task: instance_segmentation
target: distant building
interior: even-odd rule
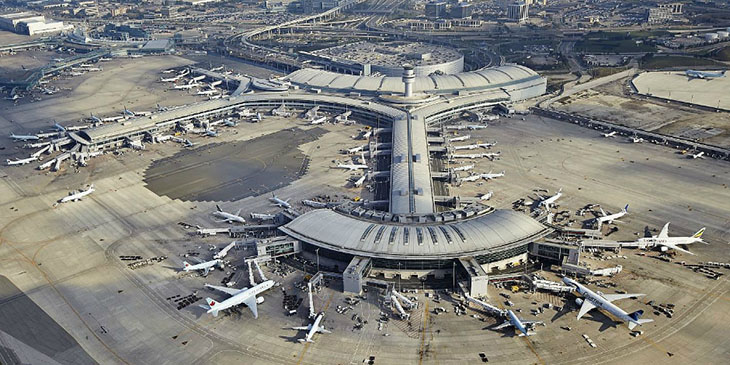
[[[462,2],[451,7],[451,18],[466,18],[471,17],[473,10],[472,4]]]
[[[105,26],[103,31],[104,36],[116,40],[125,40],[123,41],[134,39],[149,39],[148,33],[143,29],[126,25],[119,25],[110,23]]]
[[[659,24],[668,22],[672,20],[674,15],[681,15],[683,11],[683,4],[679,3],[671,3],[669,4],[660,4],[655,7],[647,9],[647,13],[646,22],[649,24]]]
[[[523,22],[529,19],[528,15],[529,5],[525,3],[513,3],[508,5],[507,10],[507,17],[511,20],[519,22]]]
[[[433,17],[437,18],[447,16],[447,3],[444,1],[432,1],[434,2],[427,3],[425,7],[425,13],[427,17]]]
[[[123,15],[127,13],[128,8],[125,6],[118,6],[120,7],[112,8],[110,10],[110,15],[113,17],[115,17]]]
[[[52,33],[55,33],[74,28],[70,25],[64,25],[64,23],[60,21],[46,20],[44,16],[29,12],[20,12],[0,15],[0,29],[3,29],[21,34],[32,35]]]
[[[310,13],[321,12],[340,6],[344,4],[346,0],[301,0],[301,4],[302,10],[306,13]]]

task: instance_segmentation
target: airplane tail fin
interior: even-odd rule
[[[215,317],[219,316],[218,315],[219,310],[216,310],[215,308],[218,303],[212,299],[208,297],[206,299],[209,309],[207,310]]]
[[[645,312],[642,310],[637,310],[637,311],[630,313],[629,316],[631,319],[638,322],[643,314]]]
[[[185,269],[186,268],[190,266],[191,266],[187,261],[183,261],[183,265]]]
[[[222,210],[219,205],[216,204],[216,207],[219,212],[222,212]]]
[[[624,212],[627,212],[629,207],[629,204],[626,204],[626,205],[623,209]]]
[[[701,238],[706,229],[706,227],[703,227],[692,236],[694,238]]]
[[[632,330],[638,325],[641,325],[645,323],[653,322],[653,319],[640,319],[641,315],[643,314],[643,310],[638,310],[628,315],[630,316],[631,320],[628,324],[629,329]]]

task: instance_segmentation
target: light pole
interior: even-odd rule
[[[315,249],[317,261],[317,271],[318,273],[320,269],[319,254],[319,249],[321,248],[317,248]]]
[[[401,268],[401,264],[402,263],[398,262],[398,282],[399,292],[400,292],[402,288],[401,285],[401,271],[400,266]]]

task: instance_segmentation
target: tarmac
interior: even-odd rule
[[[423,290],[413,294],[421,304],[406,322],[398,319],[383,305],[375,288],[346,314],[336,313],[347,297],[335,281],[316,295],[315,309],[325,311],[325,326],[334,333],[315,336],[315,343],[301,344],[295,340],[304,335],[288,328],[306,324],[306,298],[295,316],[286,316],[281,306],[283,294],[279,286],[265,293],[256,321],[245,307],[237,315],[210,317],[198,306],[202,299],[179,310],[172,297],[191,295],[220,299],[226,296],[203,288],[205,283],[218,284],[231,271],[238,287],[250,286],[242,260],[252,252],[236,251],[228,259],[238,270],[214,270],[207,278],[178,272],[183,260],[212,257],[209,244],[220,248],[231,241],[228,237],[195,237],[175,223],[183,222],[204,227],[222,226],[210,217],[216,201],[189,201],[155,193],[145,183],[145,174],[155,162],[174,157],[183,148],[176,143],[148,145],[147,150],[100,156],[81,169],[65,168],[56,173],[39,172],[29,167],[3,168],[0,179],[0,272],[47,316],[19,316],[14,328],[56,322],[76,343],[59,334],[57,342],[33,343],[17,333],[15,343],[2,334],[0,356],[24,356],[29,346],[37,350],[72,348],[75,362],[84,363],[88,357],[103,364],[158,363],[336,364],[361,363],[374,355],[376,364],[450,364],[481,363],[480,353],[496,363],[633,363],[655,361],[666,363],[718,363],[727,359],[730,347],[726,319],[730,311],[727,277],[711,280],[682,266],[658,260],[656,252],[622,251],[626,258],[605,258],[606,265],[622,264],[624,272],[606,281],[616,284],[615,290],[589,285],[593,289],[646,293],[644,297],[616,302],[625,311],[642,310],[655,321],[641,327],[645,334],[633,338],[626,327],[595,311],[578,322],[573,311],[563,315],[551,308],[535,316],[529,311],[547,303],[569,307],[573,300],[544,293],[513,293],[510,300],[523,318],[545,321],[529,339],[489,329],[499,321],[471,308],[465,315],[455,316],[452,304],[459,300],[441,293],[440,303],[424,296]],[[698,256],[680,255],[675,261],[730,261],[727,248],[730,232],[726,202],[730,196],[730,165],[713,159],[690,160],[663,146],[633,143],[621,138],[605,138],[595,131],[559,121],[529,115],[492,121],[486,130],[472,131],[473,139],[499,143],[491,150],[503,152],[498,161],[476,160],[478,172],[506,170],[506,176],[481,185],[467,183],[450,191],[468,197],[494,189],[490,205],[506,209],[538,187],[554,192],[563,187],[560,209],[573,212],[591,202],[613,212],[629,202],[629,214],[610,239],[632,240],[647,226],[657,228],[671,220],[670,235],[687,235],[706,225],[706,245],[696,244],[689,248]],[[324,195],[338,201],[360,196],[368,198],[369,190],[349,188],[349,174],[333,169],[334,159],[345,159],[339,150],[363,144],[352,139],[358,126],[324,125],[316,140],[296,142],[279,138],[265,139],[273,152],[294,146],[311,160],[306,174],[273,192],[281,198],[291,199],[297,209],[306,210],[298,201]],[[221,144],[248,143],[291,127],[308,128],[305,119],[271,117],[258,124],[242,123],[232,128],[222,128],[219,138],[194,137],[203,151]],[[263,213],[278,212],[264,194],[223,203],[223,209]],[[71,191],[93,182],[98,190],[82,201],[52,207],[53,203]],[[306,296],[293,287],[305,274],[297,272],[281,277],[265,266],[266,275],[302,299]],[[168,257],[161,262],[132,270],[118,256]],[[671,319],[653,312],[647,301],[676,304],[676,315]],[[25,109],[28,130],[46,119],[47,110]],[[508,308],[500,289],[489,287],[489,303]],[[19,153],[8,139],[1,139],[3,157]],[[353,313],[369,322],[360,329],[354,329]],[[581,335],[587,334],[598,346],[592,349]],[[8,131],[12,125],[0,118],[0,130]],[[390,319],[379,329],[380,312]],[[444,307],[449,313],[434,314],[434,307]],[[57,104],[67,97],[48,98]],[[55,355],[54,360],[62,363],[68,359]],[[547,278],[557,280],[553,273],[543,272]],[[84,108],[70,103],[69,110]],[[273,179],[260,184],[277,184]],[[3,333],[15,333],[2,326]]]
[[[696,79],[687,77],[683,72],[663,72],[646,72],[639,75],[632,81],[638,93],[656,97],[715,108],[730,110],[730,98],[727,97],[727,90],[730,89],[730,78],[724,77],[709,79]],[[723,70],[718,70],[714,72],[720,72]]]

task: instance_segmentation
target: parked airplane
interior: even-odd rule
[[[315,119],[314,119],[309,123],[313,125],[324,124],[326,121],[327,123],[327,117],[325,116]]]
[[[704,151],[701,151],[701,152],[694,154],[689,154],[688,153],[687,158],[695,159],[700,158],[700,159],[704,159]]]
[[[367,143],[366,145],[363,145],[351,148],[347,150],[347,153],[352,154],[363,151],[364,149],[368,147]]]
[[[228,252],[235,246],[236,242],[237,241],[233,241],[226,246],[223,249],[213,256],[214,259],[223,259],[226,255],[227,257]]]
[[[92,183],[87,190],[84,190],[72,193],[69,195],[63,198],[58,202],[63,203],[82,200],[81,199],[84,197],[94,192],[95,190],[94,186]]]
[[[37,160],[39,158],[35,157],[28,157],[30,158],[11,160],[6,158],[6,162],[8,166],[19,165],[24,165]]]
[[[218,91],[214,89],[212,90],[202,90],[197,92],[197,95],[202,95],[209,96],[218,93]]]
[[[205,286],[231,295],[231,297],[221,302],[217,302],[210,298],[206,298],[207,306],[201,305],[202,308],[207,309],[207,313],[211,313],[215,317],[217,317],[219,311],[235,307],[239,305],[244,304],[250,309],[255,319],[258,318],[257,304],[264,303],[264,297],[257,297],[257,295],[273,287],[275,283],[273,280],[267,280],[259,284],[258,284],[251,288],[245,288],[239,289],[217,286],[206,284]]]
[[[252,219],[256,219],[261,221],[270,220],[274,220],[276,216],[277,215],[272,214],[256,213],[250,213],[250,215]]]
[[[274,194],[272,192],[272,197],[269,198],[269,202],[270,201],[275,205],[279,206],[279,207],[287,209],[291,208],[291,206],[289,202],[288,204],[289,199],[286,200],[286,201],[279,198]]]
[[[615,137],[615,136],[617,133],[617,131],[613,131],[609,133],[605,133],[604,132],[603,137],[607,138],[610,137]]]
[[[40,138],[36,135],[16,135],[13,133],[11,133],[9,137],[17,141],[26,141],[39,140]]]
[[[645,141],[643,138],[634,136],[634,137],[631,138],[631,141],[634,143],[641,143]]]
[[[495,142],[493,143],[480,143],[476,144],[478,147],[485,148],[485,149],[490,148],[496,145],[497,143]]]
[[[15,94],[9,97],[5,97],[5,100],[9,100],[14,101],[19,99],[22,98],[19,94]]]
[[[457,172],[460,171],[467,171],[471,170],[476,166],[473,164],[469,165],[466,165],[460,166],[453,168],[453,171]]]
[[[315,333],[331,333],[331,331],[325,329],[321,323],[325,314],[323,312],[318,314],[315,318],[314,322],[306,326],[296,327],[292,327],[293,330],[303,331],[307,331],[307,333],[303,339],[299,339],[298,341],[303,343],[306,342],[313,342],[312,339]]]
[[[223,219],[221,222],[231,223],[235,222],[240,223],[245,223],[245,219],[240,216],[241,208],[234,214],[223,211],[218,205],[216,205],[217,211],[214,211],[212,214],[216,217]]]
[[[596,222],[600,225],[604,223],[606,223],[610,224],[627,214],[627,212],[629,205],[627,204],[621,211],[613,214],[608,214],[601,208],[599,208],[601,212],[602,216],[596,218]]]
[[[459,179],[460,182],[473,182],[478,180],[482,178],[483,177],[479,174],[475,174],[473,175],[467,176]]]
[[[364,164],[345,164],[339,163],[336,167],[336,168],[345,169],[349,171],[354,171],[364,169],[368,169],[368,166]]]
[[[224,82],[221,80],[217,80],[212,82],[209,84],[209,86],[211,89],[217,86],[222,84]]]
[[[543,197],[538,195],[541,199],[538,204],[544,206],[549,209],[562,195],[562,188],[560,188],[556,194],[550,197],[546,198]]]
[[[480,175],[480,177],[486,180],[490,180],[505,176],[505,171],[503,171],[499,173],[493,173],[490,171],[489,173],[485,173]]]
[[[173,89],[182,90],[188,90],[200,86],[200,84],[194,83],[193,84],[175,85],[174,84]]]
[[[204,272],[202,276],[207,276],[210,271],[213,270],[216,265],[222,265],[222,261],[219,259],[215,259],[213,260],[196,264],[191,264],[186,261],[183,262],[183,267],[182,271],[186,272],[202,270]]]
[[[166,70],[161,71],[163,72],[161,73],[166,74],[174,73],[175,71],[175,69],[170,69]]]
[[[56,122],[53,127],[55,129],[60,133],[62,133],[66,132],[66,128],[62,126]]]
[[[470,130],[473,130],[484,129],[488,127],[485,125],[469,125],[466,127]]]
[[[489,192],[480,196],[479,195],[479,200],[489,200],[493,195],[493,191],[489,191]]]
[[[168,78],[162,78],[161,76],[160,81],[163,82],[174,82],[182,78],[183,76],[182,76],[179,75]]]
[[[472,137],[469,135],[465,135],[463,136],[455,137],[448,140],[448,141],[453,143],[454,142],[465,141],[470,139]]]
[[[199,75],[201,76],[197,76],[192,78],[191,79],[190,83],[196,82],[205,79],[206,76],[204,75]]]
[[[694,78],[703,79],[709,80],[715,78],[720,78],[725,76],[726,70],[719,72],[698,71],[694,70],[687,70],[686,69],[685,74],[690,80]]]
[[[512,310],[506,310],[506,316],[505,321],[501,324],[492,329],[499,330],[511,326],[515,328],[515,332],[519,331],[518,337],[526,336],[530,336],[534,334],[534,332],[528,332],[533,329],[535,325],[544,323],[542,321],[538,321],[524,320],[517,317]]]
[[[578,320],[589,311],[595,308],[599,308],[604,310],[616,317],[627,323],[630,330],[633,330],[636,325],[640,325],[654,321],[651,319],[639,319],[644,310],[638,310],[630,314],[628,314],[623,310],[612,303],[612,301],[641,296],[645,294],[606,294],[594,292],[573,280],[567,277],[563,277],[563,282],[568,285],[573,286],[578,293],[583,296],[583,299],[580,298],[576,299],[576,303],[581,306],[577,318]]]
[[[706,229],[705,227],[702,228],[690,237],[669,237],[668,234],[669,222],[664,225],[664,226],[658,235],[651,237],[640,238],[636,241],[641,244],[645,244],[649,247],[661,246],[661,250],[665,251],[668,249],[672,249],[694,255],[695,254],[678,246],[679,245],[686,245],[698,242],[707,243],[703,241],[701,237]]]

